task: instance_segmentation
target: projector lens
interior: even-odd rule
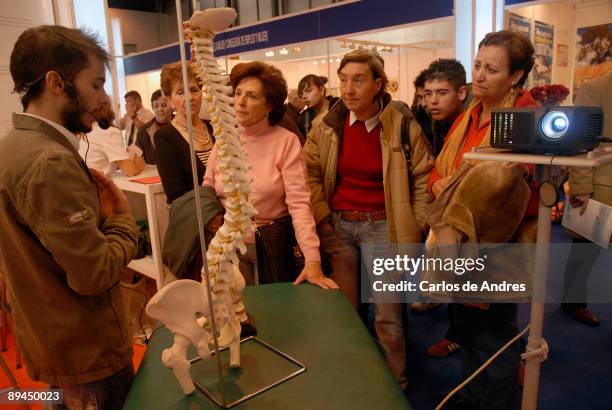
[[[559,132],[565,130],[567,126],[567,121],[562,117],[558,117],[553,120],[552,125],[552,129],[555,131]]]
[[[545,136],[551,139],[557,139],[563,136],[567,131],[569,127],[569,121],[567,116],[564,112],[560,111],[551,111],[546,114],[542,119],[541,124],[541,130]]]

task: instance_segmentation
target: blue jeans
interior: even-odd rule
[[[335,281],[344,292],[355,309],[359,307],[360,297],[360,273],[363,272],[371,280],[373,276],[371,269],[374,257],[380,257],[382,253],[389,251],[389,238],[387,220],[354,222],[341,219],[338,212],[333,212],[332,217],[333,232],[319,234],[323,256],[328,260],[332,270],[330,277]],[[401,307],[401,303],[378,303],[375,299],[375,328],[377,336],[386,353],[386,361],[394,376],[402,388],[406,385],[405,369],[406,365],[404,330]]]
[[[63,390],[64,400],[64,404],[54,404],[47,408],[55,410],[61,410],[65,409],[74,410],[94,410],[98,409],[111,410],[121,410],[129,390],[134,377],[134,370],[131,363],[127,367],[108,377],[98,381],[71,386],[51,386],[49,387]]]

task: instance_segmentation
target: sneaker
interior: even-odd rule
[[[423,302],[416,302],[412,304],[410,308],[412,312],[419,313],[423,313],[438,307],[442,305],[441,303]]]
[[[580,307],[582,308],[574,309],[564,308],[563,310],[572,317],[576,320],[580,322],[589,326],[595,327],[599,326],[600,322],[597,316],[591,311],[586,307]]]
[[[447,339],[442,339],[442,340],[434,344],[427,349],[427,355],[434,358],[443,358],[460,349],[461,347],[460,345],[451,341]]]

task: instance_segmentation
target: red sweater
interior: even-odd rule
[[[465,153],[470,152],[472,148],[480,145],[490,124],[490,119],[479,126],[477,125],[482,108],[482,104],[472,109],[471,118],[465,136],[465,142],[456,159],[456,165],[459,166]],[[518,97],[515,103],[515,107],[538,107],[539,105],[529,92],[523,91]],[[535,181],[530,186],[532,193],[526,212],[526,216],[535,216],[538,212],[538,201]],[[434,165],[429,177],[428,185],[430,192],[434,183],[442,177]],[[466,113],[465,110],[455,121],[448,134],[449,136],[453,131]],[[528,164],[531,176],[533,176],[534,168],[533,164]],[[448,137],[445,141],[448,142]]]
[[[380,123],[368,133],[364,121],[356,121],[353,125],[349,125],[350,118],[348,114],[345,123],[338,161],[338,171],[335,191],[331,203],[331,209],[336,210],[347,210],[370,211],[385,210],[385,203],[382,164],[382,154],[380,142]]]

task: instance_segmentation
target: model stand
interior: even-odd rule
[[[215,34],[228,28],[236,18],[236,10],[229,8],[208,9],[202,13],[195,1],[195,13],[188,22],[182,22],[181,0],[176,0],[180,44],[189,39],[194,67],[203,92],[211,106],[210,111],[226,200],[224,222],[211,241],[205,254],[205,238],[200,195],[195,195],[200,244],[203,255],[203,283],[187,280],[177,280],[160,289],[147,306],[147,313],[152,317],[162,321],[174,335],[174,345],[162,352],[162,362],[166,367],[171,368],[185,394],[191,394],[196,387],[222,408],[230,408],[272,388],[307,370],[303,364],[254,336],[240,341],[241,323],[248,319],[241,295],[246,282],[238,269],[237,249],[246,254],[245,236],[254,230],[252,219],[256,212],[249,197],[252,190],[245,153],[242,148],[233,103],[232,91],[227,74],[222,71],[214,57],[213,42]],[[191,162],[194,187],[198,187],[189,95],[187,62],[184,47],[180,47],[187,122],[190,140]],[[284,370],[279,373],[264,369],[263,352],[273,353],[266,361],[285,361]],[[251,371],[241,369],[241,347],[244,343],[246,352]],[[230,371],[224,374],[221,356],[229,350]],[[206,368],[207,359],[214,355],[216,359],[216,372]],[[197,357],[190,360],[186,359],[190,345],[196,346]],[[284,368],[279,362],[274,368]],[[234,397],[230,401],[228,392]]]

